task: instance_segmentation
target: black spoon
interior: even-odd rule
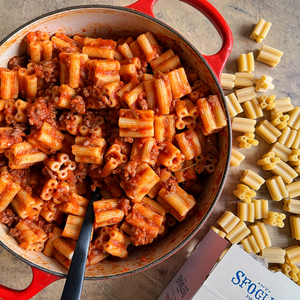
[[[80,300],[85,271],[88,252],[91,235],[93,223],[94,216],[93,209],[93,202],[99,199],[99,192],[97,188],[96,191],[92,193],[92,195],[87,209],[79,236],[69,270],[62,295],[61,300]]]

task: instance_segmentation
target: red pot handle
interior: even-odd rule
[[[208,1],[204,0],[179,0],[192,6],[198,10],[206,16],[214,26],[220,35],[222,39],[222,47],[215,55],[202,55],[209,64],[213,70],[219,80],[220,80],[223,69],[231,51],[233,44],[233,40],[232,33],[228,25],[222,16]],[[140,0],[126,7],[131,8],[154,17],[153,10],[153,5],[159,0]]]
[[[55,275],[50,274],[32,267],[33,277],[32,281],[30,284],[26,289],[22,290],[16,290],[0,285],[0,299],[3,300],[27,300],[29,299],[35,295],[47,286],[53,282],[62,278]]]

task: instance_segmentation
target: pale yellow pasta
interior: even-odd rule
[[[272,145],[268,152],[272,152],[274,153],[276,157],[278,157],[283,161],[285,162],[289,160],[289,155],[293,154],[292,153],[292,150],[287,147],[279,142],[276,142],[276,143]]]
[[[265,45],[263,45],[259,51],[257,58],[258,61],[262,62],[271,66],[274,67],[279,63],[281,58],[283,54],[283,52],[272,47]]]
[[[270,263],[276,263],[283,264],[285,261],[285,257],[286,251],[283,249],[279,247],[267,247],[261,251],[261,256],[269,261],[267,262]]]
[[[246,102],[247,101],[252,100],[257,98],[257,96],[256,94],[253,86],[249,86],[251,87],[248,87],[236,90],[236,95],[239,102],[240,103]]]
[[[239,151],[234,148],[232,148],[231,154],[230,165],[233,166],[239,166],[241,162],[245,159],[245,156],[239,152]]]
[[[272,82],[273,80],[274,79],[270,76],[263,75],[261,78],[258,78],[254,79],[255,89],[256,92],[263,92],[263,93],[268,91],[269,90],[273,90],[274,88],[274,86]]]
[[[284,202],[283,209],[283,210],[288,212],[296,214],[300,214],[300,200],[294,199],[283,199],[283,204]]]
[[[292,246],[285,248],[287,258],[289,259],[292,264],[298,264],[296,263],[300,262],[300,246],[296,245],[294,246]]]
[[[260,222],[258,222],[253,225],[250,225],[249,228],[253,235],[255,239],[260,250],[262,250],[266,248],[267,247],[271,247],[271,241],[267,230],[264,224]]]
[[[292,147],[293,144],[294,146],[295,137],[296,139],[297,132],[296,130],[292,130],[291,128],[287,126],[282,130],[282,134],[281,135],[278,139],[278,142],[288,148],[300,148],[298,147]],[[300,133],[299,135],[299,147],[300,145]]]
[[[238,203],[237,208],[237,216],[241,219],[239,220],[250,222],[254,222],[254,203]]]
[[[243,106],[244,111],[247,118],[251,119],[255,119],[263,116],[263,112],[257,100],[258,99],[254,99],[250,101],[246,101]]]
[[[229,89],[229,90],[234,88],[235,84],[235,75],[233,74],[226,73],[222,73],[221,76],[221,87],[224,89]]]
[[[294,109],[294,107],[291,103],[291,101],[290,97],[287,97],[285,98],[274,100],[275,106],[272,110],[271,108],[270,114],[273,115],[280,112],[283,113],[289,112],[290,111]]]
[[[250,187],[251,189],[258,190],[265,181],[261,176],[251,170],[245,170],[243,175],[240,180],[243,183]]]
[[[300,149],[292,149],[289,155],[288,156],[288,161],[291,166],[299,166],[300,164]]]
[[[297,240],[300,240],[300,215],[296,216],[290,216],[290,225],[292,237]]]
[[[253,82],[254,74],[241,72],[237,72],[236,74],[235,72],[235,87],[238,88],[242,88],[246,87],[253,86]]]
[[[277,98],[273,95],[271,95],[267,97],[266,95],[263,95],[257,98],[257,99],[259,103],[261,108],[266,110],[268,111],[274,108],[275,106],[275,98]]]
[[[272,211],[269,211],[268,213],[268,217],[263,219],[263,222],[266,224],[273,226],[280,227],[278,228],[282,228],[284,227],[284,223],[283,221],[286,217],[286,215],[285,214]]]
[[[289,119],[287,123],[289,127],[290,127],[295,130],[298,130],[300,127],[300,107],[296,107],[291,111],[289,113]]]
[[[280,112],[271,116],[271,124],[277,128],[277,129],[282,130],[287,127],[287,124],[290,117],[288,116],[290,115],[284,115]]]
[[[269,209],[268,206],[269,203],[268,200],[260,199],[253,199],[252,201],[254,204],[254,218],[256,219],[267,218]]]
[[[229,211],[225,211],[223,214],[216,222],[226,233],[228,233],[239,223],[240,219],[231,212]]]
[[[241,148],[250,149],[251,146],[256,146],[260,143],[258,141],[254,139],[255,135],[252,133],[246,133],[241,136],[238,136],[236,139],[238,143],[239,141],[239,147]]]
[[[293,149],[300,149],[300,129],[296,130],[298,131],[292,130],[291,131],[295,132],[295,135],[291,146],[289,146]]]
[[[291,167],[286,163],[280,160],[276,165],[274,169],[271,170],[272,173],[281,177],[285,183],[291,183],[295,177],[296,178],[298,176],[297,172]]]
[[[243,184],[237,184],[237,186],[236,190],[233,191],[233,195],[234,195],[246,203],[251,203],[252,198],[256,196],[256,192],[252,190],[247,186]]]
[[[240,55],[237,60],[238,66],[238,71],[241,72],[252,73],[255,69],[253,52],[250,52],[246,54],[240,54]]]
[[[270,144],[275,143],[277,139],[281,134],[281,132],[267,120],[266,119],[262,121],[256,126],[255,130],[266,142]]]
[[[300,181],[296,181],[298,182],[289,183],[291,184],[286,185],[286,189],[288,193],[288,195],[291,199],[292,198],[296,197],[300,195]]]
[[[221,230],[220,230],[213,226],[212,225],[210,229],[217,233],[217,234],[223,238],[225,238],[226,233]]]
[[[268,22],[267,23],[264,19],[260,19],[258,23],[255,26],[250,36],[250,39],[257,40],[255,41],[259,43],[261,42],[265,39],[271,27],[272,23]]]
[[[239,222],[230,232],[226,234],[226,239],[228,239],[233,245],[234,243],[236,244],[238,243],[250,234],[250,230],[249,229],[243,221],[239,221]]]
[[[274,169],[279,162],[280,162],[280,158],[275,156],[275,153],[273,152],[268,152],[261,157],[263,158],[259,160],[258,159],[257,164],[263,167],[261,168],[264,170],[270,170]]]
[[[241,243],[244,247],[244,250],[248,253],[258,253],[260,250],[254,237],[251,233],[250,235],[241,241]]]
[[[283,199],[281,198],[285,198],[288,197],[289,194],[287,189],[285,185],[284,184],[283,179],[279,176],[274,176],[266,180],[266,184],[271,197],[274,201],[279,201]]]
[[[298,277],[299,270],[294,264],[290,263],[283,263],[285,264],[280,264],[282,273],[286,275],[287,277],[291,279],[295,282],[298,282],[299,278]]]
[[[232,131],[244,133],[253,133],[255,129],[256,120],[248,119],[249,118],[234,117],[236,118],[232,118]]]
[[[231,117],[235,117],[238,114],[244,111],[243,110],[243,109],[236,97],[237,96],[233,93],[229,94],[230,95],[225,96],[225,98],[229,111]]]

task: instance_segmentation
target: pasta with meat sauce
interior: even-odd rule
[[[92,265],[112,256],[127,258],[129,244],[136,246],[147,245],[165,234],[169,228],[197,211],[195,197],[202,191],[204,175],[214,172],[219,156],[216,140],[216,133],[226,126],[226,119],[217,95],[212,95],[208,86],[170,49],[165,49],[157,43],[156,37],[150,32],[134,37],[121,38],[116,41],[110,39],[94,38],[77,35],[70,37],[58,32],[51,37],[47,32],[29,32],[26,38],[27,52],[24,56],[10,58],[7,68],[0,68],[0,222],[10,228],[10,234],[15,237],[23,249],[43,252],[46,256],[52,256],[65,267],[69,268],[88,204],[91,192],[98,188],[102,197],[94,203],[95,218],[88,257],[88,265]]]

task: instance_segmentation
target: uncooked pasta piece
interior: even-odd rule
[[[271,66],[274,67],[279,63],[282,56],[283,56],[283,52],[272,47],[265,45],[263,45],[259,51],[257,58],[258,61],[262,62]]]
[[[251,87],[241,88],[243,89],[237,89],[235,93],[236,93],[237,98],[240,104],[241,103],[251,100],[256,99],[257,95],[256,94],[253,86],[249,86]]]
[[[254,222],[254,203],[238,203],[237,210],[237,216],[241,219],[239,220],[250,222]]]
[[[249,187],[244,184],[237,184],[237,189],[233,191],[233,194],[241,200],[245,202],[246,203],[251,203],[252,198],[256,196],[256,195],[255,191],[251,190]]]
[[[244,111],[243,110],[243,109],[236,97],[237,96],[233,93],[229,94],[230,95],[225,96],[225,98],[229,111],[231,117],[235,117],[238,114]]]
[[[234,88],[235,84],[235,75],[233,74],[226,73],[222,73],[221,76],[221,85],[223,89],[229,89],[229,90]]]
[[[234,148],[232,148],[231,154],[230,165],[233,166],[239,166],[241,162],[245,159],[245,156],[237,150]]]
[[[244,133],[253,133],[255,129],[256,120],[252,120],[247,118],[235,117],[236,118],[232,118],[232,131]]]
[[[266,184],[268,189],[271,196],[274,201],[279,201],[283,199],[284,198],[288,197],[289,193],[285,185],[284,184],[283,179],[279,176],[274,176],[266,180]]]
[[[281,228],[285,227],[284,226],[284,222],[283,221],[286,217],[286,215],[285,214],[272,211],[269,211],[268,213],[268,217],[264,219],[263,220],[264,223],[269,225],[274,226]]]
[[[223,214],[216,222],[226,233],[230,232],[238,223],[241,220],[231,212],[229,211],[225,211]]]
[[[258,190],[265,181],[261,176],[251,170],[245,170],[243,175],[240,180],[242,182],[251,188],[251,189]]]
[[[226,234],[226,238],[233,244],[236,243],[236,244],[238,243],[250,234],[250,230],[249,229],[243,221],[239,221],[239,222],[230,232]]]
[[[250,235],[241,241],[241,243],[244,247],[244,250],[248,253],[258,253],[260,250],[254,237],[251,233]]]
[[[239,58],[237,59],[238,67],[238,71],[241,72],[252,73],[255,69],[253,52],[250,52],[246,54],[240,54]]]
[[[261,256],[269,261],[267,262],[269,263],[276,263],[283,264],[285,261],[285,257],[286,251],[283,249],[279,247],[270,247],[263,249],[261,252]]]
[[[246,133],[241,136],[238,136],[236,139],[238,143],[239,141],[239,147],[242,148],[250,149],[251,146],[256,146],[260,143],[258,141],[254,139],[255,135],[252,133]]]
[[[271,241],[267,230],[264,224],[260,222],[258,222],[253,225],[250,225],[249,228],[253,235],[255,239],[260,250],[262,250],[266,248],[267,247],[271,247]]]
[[[256,219],[267,218],[269,209],[268,208],[268,200],[260,199],[253,199],[252,201],[254,205],[254,218]]]
[[[271,27],[272,23],[268,22],[267,23],[264,19],[260,19],[258,23],[255,26],[250,36],[250,39],[257,40],[255,41],[259,43],[261,42],[265,39]]]

